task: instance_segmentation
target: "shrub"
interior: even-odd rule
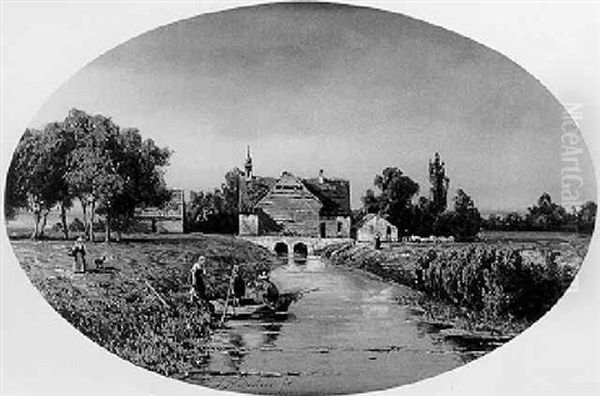
[[[69,225],[69,230],[75,232],[83,232],[85,231],[85,227],[83,222],[78,218],[74,218],[70,224]]]
[[[510,248],[482,247],[469,247],[440,252],[432,249],[419,259],[417,270],[418,286],[429,295],[468,309],[481,312],[488,318],[510,317],[532,321],[536,320],[551,308],[567,289],[574,276],[574,271],[568,266],[557,266],[555,255],[551,255],[544,263],[524,263],[519,250]]]

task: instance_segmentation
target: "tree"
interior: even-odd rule
[[[119,128],[112,120],[100,115],[91,116],[80,110],[72,109],[65,120],[64,125],[67,130],[74,135],[76,145],[69,155],[68,170],[66,177],[73,193],[79,200],[83,209],[84,219],[89,240],[94,241],[94,232],[93,228],[96,206],[101,205],[105,207],[110,206],[113,199],[122,192],[125,180],[117,171],[117,163],[119,148]]]
[[[431,186],[430,188],[431,198],[431,205],[429,209],[437,215],[445,211],[447,207],[447,193],[449,186],[449,179],[445,174],[445,164],[441,159],[439,153],[436,152],[433,160],[430,160],[429,165],[429,178]]]
[[[75,147],[75,140],[73,134],[64,128],[62,123],[55,122],[46,125],[44,129],[44,148],[50,154],[48,163],[50,178],[46,181],[54,187],[54,198],[60,207],[62,229],[65,239],[69,239],[69,228],[67,222],[67,212],[72,206],[73,198],[71,190],[65,176],[68,169],[67,159],[70,153]]]
[[[576,214],[578,228],[580,232],[589,233],[593,233],[594,229],[597,210],[597,205],[594,201],[589,201],[584,203],[580,209]]]
[[[366,213],[379,213],[381,208],[380,207],[380,202],[374,191],[371,189],[367,189],[364,196],[362,198],[363,208]]]
[[[363,198],[363,203],[367,212],[372,213],[376,212],[384,216],[393,224],[404,230],[403,222],[411,216],[411,201],[414,196],[419,190],[419,185],[409,177],[404,175],[400,169],[395,167],[389,167],[384,169],[381,175],[376,175],[374,182],[375,187],[381,192],[377,195],[371,190],[367,190],[366,194]]]
[[[94,217],[97,212],[106,216],[105,226],[106,240],[110,240],[111,225],[120,232],[132,221],[136,206],[161,206],[171,198],[166,188],[163,167],[167,165],[171,152],[166,148],[160,148],[151,139],[143,140],[138,129],[121,129],[111,119],[100,115],[89,115],[81,110],[71,109],[64,121],[47,124],[42,131],[27,128],[16,150],[7,175],[7,186],[5,212],[10,218],[20,208],[28,208],[34,213],[35,225],[32,237],[36,238],[43,234],[47,213],[56,205],[60,205],[62,228],[66,239],[69,231],[65,212],[71,207],[74,197],[80,201],[84,216],[84,231],[91,241],[94,237]]]
[[[244,174],[241,170],[236,167],[229,171],[225,175],[225,181],[221,186],[224,202],[224,213],[226,224],[227,233],[237,233],[238,229],[238,224],[237,219],[239,212],[239,203],[240,181]]]
[[[554,203],[548,193],[543,193],[538,199],[536,204],[529,208],[528,209],[528,213],[526,219],[531,228],[537,230],[560,230],[562,226],[566,224],[568,220],[568,216],[566,210],[561,206]]]
[[[118,147],[112,152],[113,156],[112,160],[117,174],[120,178],[121,182],[119,189],[109,189],[102,194],[97,213],[105,215],[105,240],[109,242],[111,229],[118,231],[118,236],[132,224],[136,208],[153,207],[161,207],[170,200],[171,195],[166,186],[163,169],[168,163],[171,153],[170,149],[158,147],[152,139],[143,140],[139,130],[134,128],[125,128],[118,134]]]
[[[27,187],[26,183],[27,177],[27,171],[26,167],[27,161],[25,157],[27,152],[26,147],[28,141],[33,131],[27,129],[21,139],[17,146],[9,167],[6,179],[4,207],[4,213],[7,220],[12,219],[15,217],[19,209],[23,209],[28,207]]]
[[[203,192],[192,192],[190,202],[187,207],[188,228],[192,231],[198,231],[216,233],[232,233],[233,227],[232,220],[238,219],[232,219],[231,214],[226,211],[226,201],[224,195],[221,190],[216,189],[212,192],[205,193]]]
[[[35,239],[44,234],[44,229],[49,211],[59,202],[64,209],[70,206],[70,195],[68,186],[64,178],[66,164],[65,159],[66,154],[72,141],[63,136],[63,132],[58,124],[53,123],[46,126],[43,131],[27,129],[20,140],[12,160],[7,177],[7,199],[5,210],[9,215],[14,215],[16,208],[28,208],[34,213],[34,230],[31,237]],[[63,230],[67,236],[66,220],[63,215]]]
[[[438,215],[433,202],[425,197],[420,197],[417,205],[414,206],[411,227],[414,234],[421,236],[428,236],[434,233],[434,225]]]
[[[474,239],[481,228],[482,220],[479,212],[470,196],[465,193],[462,189],[458,189],[457,194],[454,199],[454,214],[451,222],[452,226],[452,232],[457,241],[466,241]]]

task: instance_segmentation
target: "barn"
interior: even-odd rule
[[[253,175],[252,160],[248,151],[244,174],[240,175],[239,194],[239,235],[246,236],[271,235],[280,235],[316,238],[350,238],[350,184],[347,180],[325,177],[322,170],[316,178],[301,178],[285,171],[278,177],[262,177]]]

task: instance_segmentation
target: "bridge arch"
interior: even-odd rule
[[[304,259],[306,259],[308,255],[309,251],[308,247],[305,243],[301,242],[296,242],[293,247],[293,253],[295,258]]]
[[[285,242],[279,241],[281,242],[276,242],[273,249],[277,256],[281,258],[288,257],[289,252],[289,248],[287,244]]]

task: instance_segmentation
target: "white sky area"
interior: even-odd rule
[[[463,187],[482,211],[526,209],[546,190],[559,203],[562,171],[561,115],[564,109],[537,80],[507,58],[471,40],[435,26],[403,16],[369,9],[321,4],[306,5],[280,4],[209,14],[181,21],[139,36],[97,58],[67,82],[45,104],[30,125],[35,127],[64,118],[70,107],[110,116],[122,127],[138,127],[143,135],[175,150],[167,174],[168,185],[189,190],[209,190],[219,186],[226,171],[236,166],[242,168],[247,144],[251,145],[256,175],[275,176],[286,170],[303,177],[313,177],[323,168],[326,176],[345,178],[351,181],[352,207],[360,207],[360,198],[383,168],[394,165],[420,184],[420,194],[428,196],[428,160],[439,150],[447,166],[451,192]],[[578,190],[582,201],[596,199],[593,169],[586,149],[578,158],[584,183]]]

